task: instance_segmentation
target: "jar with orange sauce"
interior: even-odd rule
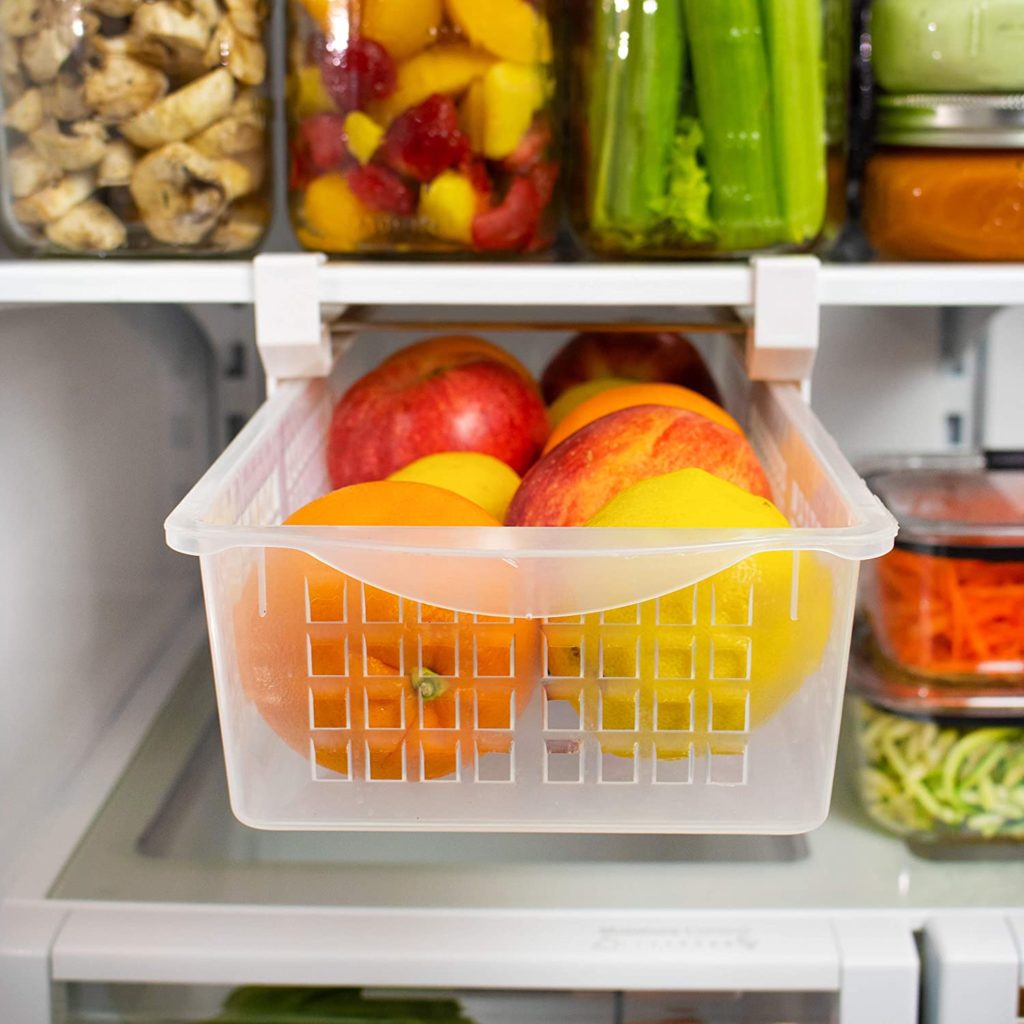
[[[879,95],[875,150],[866,167],[863,196],[863,223],[866,237],[880,256],[888,259],[951,261],[1024,261],[1024,95]]]

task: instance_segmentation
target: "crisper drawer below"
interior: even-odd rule
[[[245,987],[233,989],[201,987],[77,985],[69,993],[69,1011],[60,1024],[371,1024],[619,1024],[818,1024],[837,1022],[838,1002],[834,994],[816,993],[604,992],[349,988],[338,989]]]

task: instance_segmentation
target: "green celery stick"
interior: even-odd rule
[[[823,25],[820,0],[761,0],[771,86],[773,136],[779,194],[786,241],[800,243],[816,238],[823,225],[827,198],[824,75],[822,35]]]
[[[743,250],[778,243],[783,234],[775,174],[774,146],[769,113],[770,83],[758,0],[683,0],[698,114],[704,132],[704,150],[711,190],[711,212],[721,246],[730,250]]]
[[[614,168],[623,112],[622,94],[625,80],[624,60],[619,56],[623,34],[628,42],[630,15],[630,5],[619,0],[596,0],[592,46],[589,109],[589,197],[591,226],[600,233],[612,228],[611,206],[615,189]]]
[[[654,210],[655,202],[666,193],[683,77],[683,45],[680,0],[630,0],[633,12],[628,43],[627,78],[615,200],[616,226],[628,234],[641,235],[649,231],[659,219]]]
[[[683,29],[680,0],[596,0],[589,120],[591,156],[591,222],[595,230],[640,241],[660,220],[655,203],[666,194],[684,75]]]

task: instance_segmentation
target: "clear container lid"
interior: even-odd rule
[[[877,97],[876,139],[881,144],[944,148],[989,149],[993,148],[1024,149],[1024,94],[882,94]]]
[[[998,453],[962,462],[908,458],[903,465],[894,465],[866,476],[868,484],[901,524],[896,546],[903,549],[941,556],[1005,561],[1024,560],[1024,460],[1019,453]]]
[[[886,659],[876,648],[866,624],[860,624],[854,635],[848,672],[849,691],[877,706],[900,715],[934,718],[1011,719],[1024,721],[1024,688],[1005,684],[959,684],[929,679],[906,672]]]

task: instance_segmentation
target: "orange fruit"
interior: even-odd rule
[[[626,378],[614,377],[603,377],[590,380],[571,386],[549,405],[548,410],[549,419],[552,427],[556,426],[571,412],[588,399],[605,391],[615,388],[629,385],[635,382]]]
[[[453,773],[460,763],[471,763],[475,752],[509,751],[513,719],[525,706],[537,676],[538,629],[525,619],[481,624],[484,619],[403,598],[361,582],[302,551],[272,547],[266,549],[262,615],[258,575],[254,570],[244,585],[233,616],[241,687],[270,727],[295,751],[314,760],[322,769],[376,779],[435,778]],[[437,487],[414,482],[378,481],[338,489],[308,504],[288,518],[285,525],[410,526],[496,526],[499,522],[468,499]]]
[[[551,433],[542,453],[546,454],[576,431],[603,416],[637,405],[658,405],[684,409],[698,414],[741,435],[743,431],[737,422],[719,405],[697,392],[678,385],[662,383],[635,383],[603,390],[582,402],[564,416]]]
[[[284,525],[410,526],[500,526],[500,522],[475,503],[449,490],[429,484],[407,481],[373,481],[340,488],[314,500],[290,515]]]

